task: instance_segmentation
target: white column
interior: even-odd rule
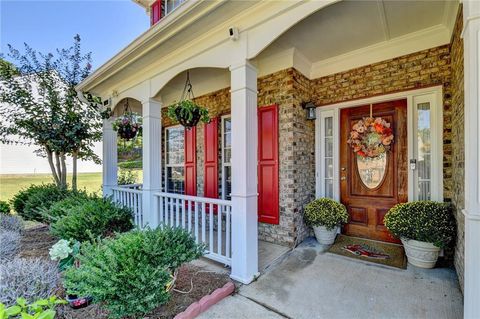
[[[465,219],[465,244],[464,305],[464,317],[469,319],[480,318],[480,186],[480,110],[480,97],[479,93],[480,79],[480,65],[479,61],[480,53],[480,2],[474,0],[463,2],[463,14],[464,28],[463,32],[464,44],[464,66],[465,106],[464,112],[465,120],[465,207],[464,211]]]
[[[117,156],[118,158],[117,149],[117,132],[113,130],[112,125],[114,118],[103,120],[103,134],[102,141],[103,145],[102,150],[102,175],[103,195],[108,196],[113,195],[112,187],[117,186]]]
[[[240,64],[231,66],[231,105],[232,127],[232,234],[232,266],[231,277],[236,280],[245,284],[252,282],[258,274],[258,244],[257,189],[257,109],[257,70],[246,60]]]
[[[161,191],[161,108],[161,103],[150,98],[149,100],[142,103],[143,123],[143,191],[142,209],[144,218],[144,225],[153,228],[157,227],[159,223],[157,207],[153,194]]]

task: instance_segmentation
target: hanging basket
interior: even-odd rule
[[[124,140],[128,141],[136,137],[141,132],[142,128],[142,117],[138,114],[130,111],[130,110],[127,98],[125,105],[125,110],[123,115],[118,117],[113,124],[113,129],[117,132],[119,137]]]
[[[187,70],[187,77],[185,85],[180,101],[173,104],[168,107],[168,113],[169,118],[173,120],[178,122],[187,129],[190,129],[198,124],[200,120],[205,123],[208,123],[210,120],[207,109],[203,107],[198,105],[193,101],[194,97],[192,85],[189,78],[189,73]]]

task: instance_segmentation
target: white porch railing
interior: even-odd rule
[[[206,257],[231,266],[231,214],[232,210],[231,201],[225,200],[191,196],[169,193],[155,193],[155,206],[157,210],[160,224],[168,225],[174,227],[180,227],[191,232],[197,243],[205,243],[207,252]]]
[[[144,216],[143,218],[142,201],[142,184],[132,184],[128,185],[122,185],[112,188],[113,196],[113,200],[118,203],[124,206],[128,207],[133,210],[134,223],[138,226],[142,227]]]

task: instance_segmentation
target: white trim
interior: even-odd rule
[[[439,25],[414,32],[379,43],[342,54],[337,56],[312,63],[310,75],[310,80],[363,66],[413,53],[450,43],[451,31],[443,25]]]
[[[221,187],[222,199],[226,201],[225,184],[226,186],[225,179],[225,167],[231,167],[231,162],[229,163],[225,163],[225,157],[224,138],[225,134],[224,123],[226,119],[230,119],[231,121],[231,116],[230,114],[228,115],[223,115],[221,118],[221,136],[220,140],[221,144],[221,175],[222,173],[221,180]],[[228,195],[231,197],[231,194]]]
[[[377,103],[402,99],[407,99],[407,146],[408,160],[414,158],[414,134],[413,130],[414,122],[414,100],[424,96],[434,97],[432,104],[432,178],[435,176],[436,180],[432,180],[432,199],[442,201],[443,196],[443,118],[442,86],[431,87],[372,97],[364,99],[349,101],[318,107],[316,111],[317,117],[315,124],[315,144],[316,176],[316,197],[324,197],[321,184],[322,170],[321,144],[322,132],[321,118],[333,113],[334,119],[334,153],[336,157],[334,159],[334,198],[339,201],[340,195],[339,169],[340,167],[340,149],[339,145],[340,131],[340,109],[373,103]],[[408,173],[408,200],[415,200],[415,181],[413,172],[409,168]]]

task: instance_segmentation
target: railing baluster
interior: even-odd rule
[[[195,235],[196,243],[199,243],[199,223],[198,218],[199,220],[198,212],[199,208],[198,206],[198,202],[195,201],[194,204],[195,205],[194,210],[195,219],[194,221]]]
[[[164,212],[163,206],[164,198],[163,196],[159,196],[158,198],[159,212],[159,220],[160,224],[162,224],[164,220],[163,217],[163,210]]]
[[[192,232],[192,212],[191,205],[192,207],[192,202],[188,201],[187,200],[188,208],[188,231],[191,232]]]
[[[208,205],[209,209],[208,211],[209,215],[209,247],[210,253],[214,253],[214,219],[213,206],[210,202]]]
[[[231,206],[226,206],[225,212],[226,214],[226,224],[225,228],[226,238],[226,243],[225,254],[227,258],[230,258],[230,221],[230,214]]]
[[[221,255],[222,253],[222,237],[223,233],[222,228],[222,213],[223,205],[218,205],[216,206],[217,210],[217,246],[217,253]]]
[[[182,203],[181,208],[182,214],[181,218],[182,228],[185,229],[186,229],[185,225],[186,225],[185,217],[186,213],[185,215],[186,206],[184,205],[188,205],[188,200],[183,200]]]
[[[201,224],[202,230],[202,242],[206,242],[206,215],[205,206],[205,202],[202,202],[201,216],[202,216]]]
[[[169,225],[172,226],[173,226],[173,222],[172,224],[173,218],[173,200],[175,199],[171,198],[169,200]]]
[[[178,199],[176,202],[176,216],[175,220],[176,222],[175,227],[179,227],[180,225],[180,210],[182,199]]]

